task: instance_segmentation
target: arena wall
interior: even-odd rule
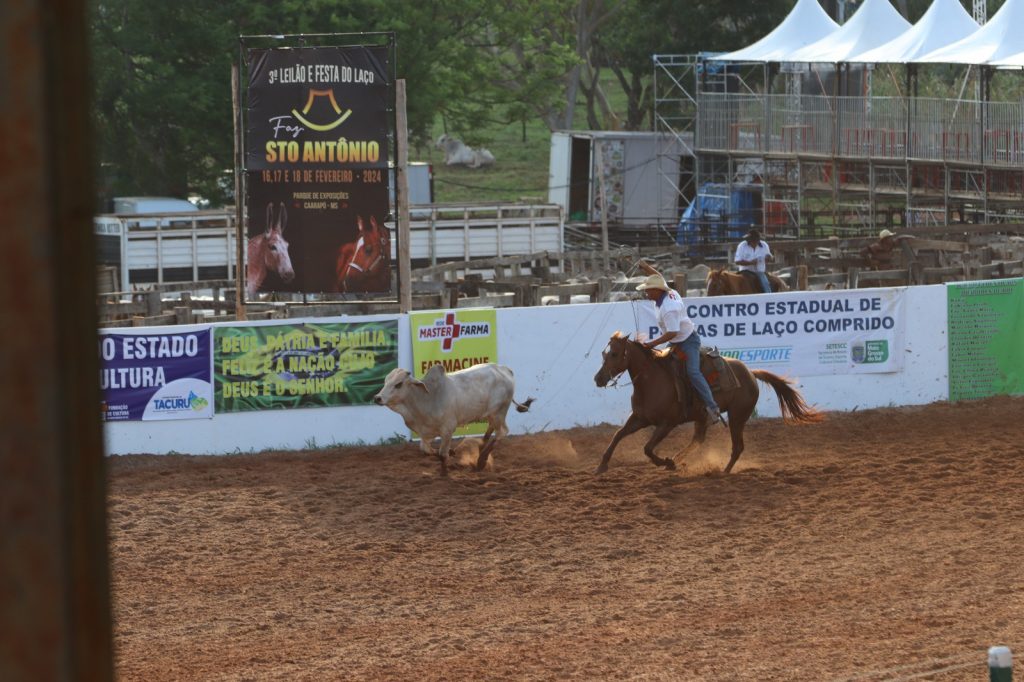
[[[634,332],[640,323],[635,305],[629,302],[497,309],[499,361],[513,368],[517,378],[516,398],[536,397],[536,402],[526,415],[510,410],[509,425],[513,434],[623,422],[630,412],[630,388],[626,380],[619,386],[599,390],[593,381],[606,342],[615,330]],[[108,454],[156,453],[221,454],[278,449],[303,449],[337,444],[376,443],[409,435],[400,417],[384,407],[366,406],[217,414],[210,420],[109,422],[104,426]],[[809,402],[826,411],[923,404],[948,399],[947,302],[944,284],[906,288],[904,363],[901,372],[793,377]],[[409,325],[404,316],[375,316],[335,318],[339,321],[399,319],[399,366],[409,368],[412,363]],[[779,410],[773,391],[764,386],[756,413],[761,417],[779,417]]]

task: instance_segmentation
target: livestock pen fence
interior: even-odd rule
[[[727,265],[736,246],[731,241],[689,245],[616,246],[606,253],[593,249],[541,251],[466,260],[457,259],[416,268],[412,272],[413,309],[532,306],[541,304],[615,301],[631,295],[637,257],[653,260],[680,292],[701,296],[708,269]],[[874,238],[786,239],[769,235],[777,261],[773,270],[794,290],[923,284],[1010,277],[1024,274],[1024,237],[1017,223],[917,228],[901,233],[900,248],[885,269],[872,269],[859,252]],[[107,326],[144,326],[235,320],[235,281],[213,280],[153,283],[138,291],[118,291],[115,269],[101,267],[98,303],[101,323]],[[247,304],[247,319],[281,319],[352,314],[392,313],[398,310],[397,301],[378,298],[362,300],[336,295],[290,295]]]
[[[1024,386],[1013,383],[1024,376],[1024,278],[980,282],[842,291],[795,292],[766,296],[691,299],[686,301],[706,343],[777,372],[780,358],[812,364],[780,367],[795,376],[807,400],[826,410],[847,410],[973,398],[994,393],[1024,392]],[[495,309],[490,332],[497,341],[497,361],[515,369],[518,395],[538,398],[531,412],[508,417],[513,434],[619,422],[629,413],[628,387],[599,390],[591,378],[599,366],[601,351],[614,331],[647,334],[652,317],[647,302],[627,302]],[[292,373],[323,381],[340,368],[366,368],[384,362],[370,352],[376,343],[395,366],[413,368],[410,316],[390,314],[261,321],[103,331],[112,357],[126,337],[135,362],[141,362],[130,340],[205,333],[220,346],[217,364],[210,350],[203,358],[187,358],[195,372],[238,378],[248,371]],[[187,427],[174,420],[107,421],[107,451],[116,454],[146,452],[225,453],[273,448],[298,449],[314,444],[374,443],[409,435],[400,417],[385,408],[359,402],[342,407],[249,409],[189,420]],[[843,351],[838,356],[830,349],[815,350],[817,332],[839,333]],[[127,381],[134,375],[113,359],[108,361],[107,380]],[[436,310],[436,324],[453,328],[462,309]],[[764,394],[756,409],[759,416],[779,417],[778,405]],[[248,336],[266,334],[264,345],[256,347]],[[143,341],[140,350],[159,350],[157,341]],[[360,389],[363,401],[374,386],[363,383]],[[339,353],[338,339],[356,345]],[[997,377],[984,376],[994,368],[1004,373]],[[259,391],[255,381],[245,392]]]

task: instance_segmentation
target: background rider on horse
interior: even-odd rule
[[[714,399],[710,386],[700,370],[700,351],[701,341],[694,324],[687,314],[681,296],[669,287],[665,279],[654,267],[640,259],[637,264],[649,277],[636,288],[644,293],[647,299],[655,302],[658,322],[662,335],[645,343],[646,348],[654,348],[666,342],[670,343],[676,364],[679,381],[683,380],[682,371],[689,377],[691,383],[707,410],[709,425],[721,421],[720,409]],[[679,401],[683,402],[684,391],[678,385]]]
[[[759,280],[763,293],[773,293],[766,271],[766,261],[773,261],[774,258],[767,243],[761,239],[759,230],[751,228],[737,247],[734,260],[739,270],[753,273]]]

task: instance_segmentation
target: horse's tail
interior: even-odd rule
[[[770,385],[776,392],[783,418],[788,422],[797,423],[816,423],[824,420],[824,415],[807,404],[801,394],[792,386],[792,382],[767,370],[753,369],[752,374],[758,379]]]

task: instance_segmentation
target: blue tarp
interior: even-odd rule
[[[762,198],[760,186],[745,186],[705,183],[701,187],[694,201],[685,211],[677,227],[676,244],[687,245],[710,241],[726,241],[739,240],[752,226],[759,227],[762,222]]]

